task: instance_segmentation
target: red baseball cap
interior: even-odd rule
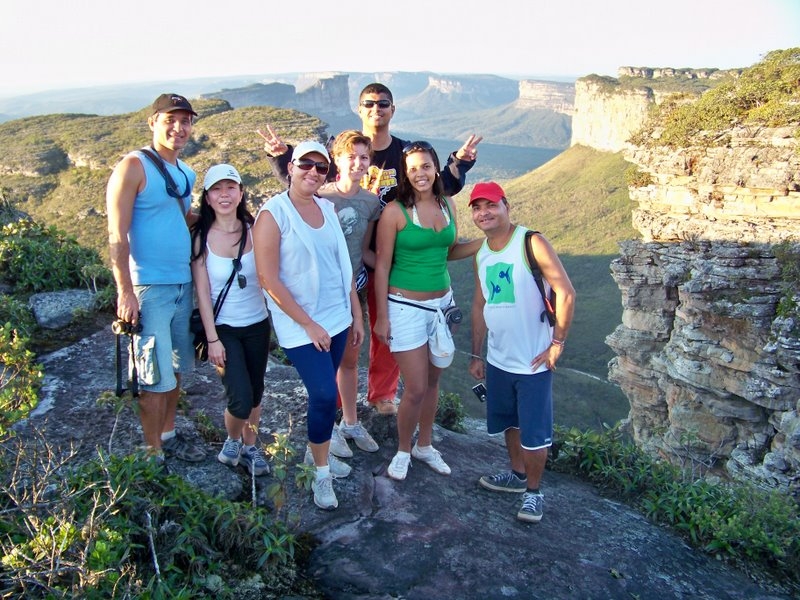
[[[469,205],[470,205],[477,200],[484,199],[496,204],[505,198],[505,193],[501,186],[494,182],[482,182],[475,185],[470,195]]]

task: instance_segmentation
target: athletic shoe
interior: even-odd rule
[[[400,481],[405,480],[410,464],[410,454],[401,454],[398,452],[393,458],[387,470],[387,473],[390,478]]]
[[[254,445],[248,451],[242,446],[239,458],[239,463],[247,469],[251,475],[258,476],[269,474],[270,468],[262,451],[258,446]]]
[[[241,440],[236,440],[228,438],[224,443],[222,449],[218,455],[218,459],[221,463],[236,467],[239,463],[240,453],[242,446]]]
[[[351,473],[352,469],[349,465],[338,459],[329,452],[328,459],[328,464],[330,468],[331,476],[334,478],[345,478]],[[307,446],[304,459],[304,463],[310,465],[314,465],[313,455],[309,446]]]
[[[345,458],[349,458],[353,456],[353,453],[346,440],[341,434],[340,429],[334,424],[332,431],[332,434],[330,442],[330,452],[338,457]]]
[[[187,462],[200,462],[206,458],[205,450],[201,446],[188,442],[180,433],[176,433],[176,435],[168,440],[162,441],[162,449],[166,457],[174,457]]]
[[[521,479],[511,471],[496,474],[491,476],[481,476],[478,483],[483,487],[489,490],[503,492],[521,493],[526,491],[527,487],[527,478]]]
[[[542,519],[543,511],[543,494],[531,492],[526,491],[523,495],[521,507],[517,514],[517,519],[528,522],[538,522]]]
[[[443,475],[448,475],[452,472],[450,468],[442,458],[440,452],[431,446],[426,452],[421,451],[416,443],[411,452],[412,457],[423,462],[432,468],[436,472]]]
[[[357,447],[363,451],[368,452],[375,452],[379,450],[379,446],[359,421],[352,425],[347,425],[343,418],[338,427],[338,432],[343,439],[353,439]]]
[[[317,481],[312,482],[312,487],[314,502],[318,507],[327,510],[332,510],[338,507],[338,501],[332,487],[332,477],[328,476]]]

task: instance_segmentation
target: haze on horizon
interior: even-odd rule
[[[768,51],[800,45],[800,3],[796,0],[671,0],[650,4],[635,0],[609,0],[604,3],[564,0],[556,4],[527,0],[464,0],[455,4],[442,0],[406,0],[399,11],[385,4],[340,0],[334,4],[321,0],[275,5],[255,0],[230,0],[223,4],[209,0],[197,0],[186,8],[149,0],[124,4],[99,0],[77,0],[69,4],[51,0],[3,1],[0,12],[6,26],[0,40],[4,76],[0,82],[0,96],[6,97],[40,91],[139,82],[171,81],[206,77],[336,71],[352,72],[429,71],[440,73],[486,73],[514,77],[556,78],[579,77],[593,73],[615,76],[620,66],[745,68],[759,61]]]

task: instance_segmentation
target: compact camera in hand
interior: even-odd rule
[[[127,321],[118,318],[112,322],[111,328],[113,333],[116,335],[132,335],[140,333],[142,330],[142,325],[140,320],[135,325]]]
[[[487,391],[484,383],[482,382],[472,387],[472,391],[481,402],[486,402],[486,395]]]

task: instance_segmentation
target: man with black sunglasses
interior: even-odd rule
[[[390,134],[389,126],[396,109],[392,93],[388,87],[379,83],[371,83],[363,88],[359,96],[358,114],[362,122],[362,133],[371,139],[373,152],[370,168],[362,186],[378,195],[382,207],[396,198],[399,173],[402,168],[404,149],[412,143]],[[399,378],[399,369],[388,348],[373,335],[370,339],[370,354],[368,372],[368,400],[382,414],[396,414],[395,400]],[[464,187],[467,172],[474,166],[477,155],[477,147],[483,138],[472,134],[458,150],[450,154],[444,167],[439,174],[443,183],[445,196],[453,196]],[[265,150],[269,156],[275,175],[285,184],[287,180],[287,163],[291,154],[289,146],[267,124],[266,131],[256,130],[265,142]],[[371,327],[374,326],[376,310],[374,291],[371,276],[367,284],[368,308]],[[332,168],[327,178],[334,181],[336,174]],[[369,247],[375,249],[374,237]]]
[[[107,203],[110,260],[117,288],[117,315],[122,321],[141,326],[140,332],[134,336],[134,354],[139,380],[139,412],[146,450],[161,463],[165,454],[187,461],[196,462],[205,459],[205,451],[176,433],[175,418],[180,388],[180,374],[191,371],[194,355],[189,330],[189,319],[194,301],[190,260],[191,248],[189,226],[196,218],[190,210],[195,173],[177,157],[189,141],[196,113],[187,99],[177,93],[161,94],[154,102],[148,124],[152,133],[152,147],[129,153],[116,165],[108,182],[106,199]]]

